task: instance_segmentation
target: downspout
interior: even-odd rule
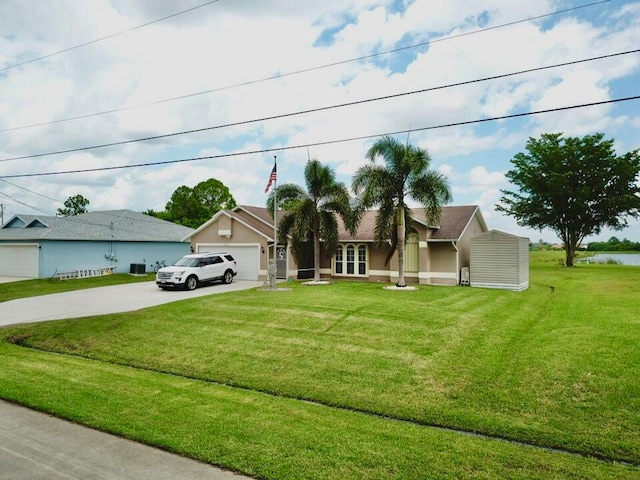
[[[456,285],[460,285],[460,277],[459,256],[459,250],[456,244],[456,240],[452,241],[452,245],[456,252]]]

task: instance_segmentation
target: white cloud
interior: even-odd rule
[[[220,2],[104,41],[0,73],[0,129],[104,111],[209,90],[217,91],[151,106],[40,127],[0,133],[0,158],[100,144],[220,125],[432,87],[636,48],[640,37],[640,10],[635,2],[622,1],[614,7],[591,7],[553,17],[441,41],[445,37],[547,13],[566,6],[556,1],[448,0],[397,2],[390,0],[252,1]],[[435,168],[449,177],[458,203],[482,202],[488,217],[500,223],[504,217],[492,210],[493,194],[505,185],[504,174],[514,153],[523,149],[528,137],[558,130],[573,135],[603,131],[629,150],[639,147],[640,122],[631,109],[621,111],[622,105],[604,106],[520,119],[418,131],[422,128],[635,94],[640,76],[640,57],[636,54],[600,61],[314,113],[85,152],[1,163],[2,175],[134,164],[306,144],[413,129],[409,141],[429,150]],[[13,179],[15,183],[56,198],[81,193],[92,201],[91,208],[161,209],[178,185],[191,185],[215,176],[228,186],[238,202],[262,204],[273,152],[119,171]],[[122,30],[200,4],[193,2],[106,0],[40,0],[36,9],[19,0],[0,1],[0,68]],[[373,139],[310,147],[310,155],[333,167],[341,181],[349,184]],[[232,88],[227,87],[427,40],[434,41],[430,46]],[[279,181],[301,183],[307,149],[278,150]],[[37,207],[52,207],[46,199],[0,184],[0,190]],[[27,208],[6,200],[11,214]]]

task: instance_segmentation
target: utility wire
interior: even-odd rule
[[[28,192],[42,197],[56,202],[61,204],[65,203],[59,200],[42,194],[28,189],[8,181],[1,178],[0,177],[0,181],[12,186],[23,190]]]
[[[0,162],[4,162],[48,156],[122,145],[139,142],[155,140],[237,126],[313,113],[357,105],[433,91],[493,80],[539,71],[614,57],[640,52],[640,49],[633,50],[584,59],[528,69],[519,71],[439,86],[425,88],[397,94],[388,95],[310,109],[230,123],[190,130],[134,139],[57,151],[0,159]]]
[[[459,34],[446,36],[441,38],[388,50],[377,52],[367,55],[289,72],[211,89],[134,105],[71,117],[50,121],[2,129],[0,129],[0,133],[54,124],[125,111],[174,101],[255,84],[319,70],[350,63],[369,59],[384,55],[395,53],[467,36],[552,16],[609,2],[609,0],[600,1],[523,19],[489,27],[482,28]]]
[[[115,33],[77,45],[55,52],[15,64],[0,68],[0,72],[2,72],[21,66],[54,56],[64,53],[86,46],[121,35],[131,32],[156,23],[166,20],[191,11],[201,8],[210,4],[218,2],[220,0],[212,0],[205,3],[158,19]]]
[[[0,191],[0,195],[17,203],[44,214],[49,215],[53,215],[49,212],[45,211],[33,206],[23,202],[5,193],[1,192]]]
[[[640,99],[640,95],[601,101],[521,113],[438,125],[397,131],[380,133],[333,140],[322,141],[297,145],[245,151],[199,157],[136,164],[73,170],[22,174],[2,175],[0,178],[17,178],[46,176],[104,171],[182,163],[211,159],[228,158],[247,155],[259,154],[336,144],[381,137],[386,135],[390,136],[451,127],[483,123],[500,120],[516,118],[588,107]]]

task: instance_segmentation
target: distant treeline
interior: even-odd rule
[[[640,242],[633,242],[627,239],[620,240],[615,237],[611,237],[608,241],[604,242],[589,242],[587,249],[589,251],[640,251]]]

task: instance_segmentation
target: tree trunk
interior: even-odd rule
[[[565,265],[568,267],[574,267],[574,260],[577,244],[577,242],[574,234],[569,233],[568,237],[568,241],[565,245],[566,256]]]
[[[405,239],[405,230],[406,232],[404,209],[400,206],[398,214],[397,239],[398,263],[398,281],[396,286],[401,287],[405,287],[406,285],[404,275],[404,261]]]
[[[320,272],[320,239],[318,234],[314,232],[313,238],[314,272],[314,276],[313,281],[321,281]]]
[[[565,265],[568,267],[572,267],[574,266],[573,259],[574,261],[575,252],[575,248],[570,245],[566,245],[566,254]]]

